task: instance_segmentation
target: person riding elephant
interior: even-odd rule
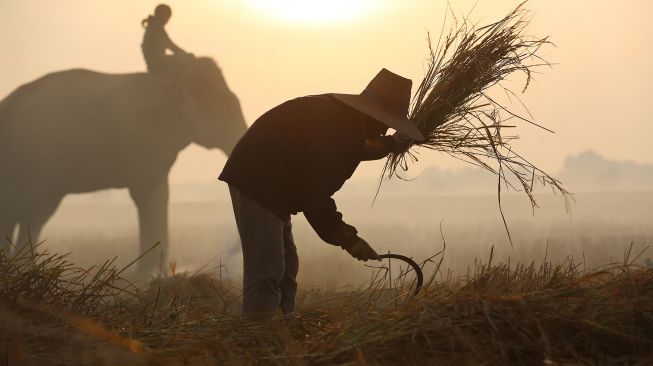
[[[170,244],[168,230],[169,173],[180,151],[193,143],[208,149],[219,149],[228,155],[247,128],[238,97],[229,87],[224,74],[216,62],[210,57],[197,57],[187,64],[184,77],[178,79],[173,89],[168,78],[145,73],[110,74],[81,69],[53,72],[19,87],[0,102],[0,254],[23,253],[37,244],[42,230],[65,196],[107,189],[126,188],[138,210],[140,254],[149,253],[138,260],[138,272],[143,275],[155,274],[166,268]]]
[[[166,32],[165,27],[172,15],[172,10],[168,5],[160,4],[155,9],[154,14],[142,20],[141,24],[145,29],[143,40],[141,46],[144,58],[147,66],[148,72],[152,73],[163,74],[170,72],[171,68],[185,59],[193,58],[192,54],[188,53],[174,43]],[[167,49],[174,53],[171,55],[166,54]]]

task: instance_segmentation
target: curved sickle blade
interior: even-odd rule
[[[379,256],[383,259],[385,258],[396,259],[404,262],[411,266],[415,272],[417,277],[417,280],[414,292],[413,291],[413,296],[416,296],[420,292],[423,282],[423,273],[421,269],[417,263],[410,258],[402,255],[396,254],[390,254],[385,254]]]

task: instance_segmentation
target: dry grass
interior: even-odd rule
[[[408,275],[391,282],[381,271],[365,290],[335,293],[304,292],[299,295],[299,310],[295,319],[246,324],[235,315],[240,304],[240,292],[217,277],[205,274],[179,275],[157,279],[142,287],[123,280],[110,261],[101,266],[85,270],[75,268],[60,255],[43,253],[32,256],[27,251],[11,258],[0,253],[0,364],[113,365],[117,364],[152,365],[275,364],[279,365],[386,364],[484,364],[489,365],[532,364],[652,364],[653,355],[653,270],[635,267],[629,253],[623,263],[592,271],[581,271],[572,259],[554,265],[549,263],[521,265],[498,263],[478,263],[465,278],[452,278],[439,269],[441,255],[425,262],[429,276],[419,297],[409,297]]]

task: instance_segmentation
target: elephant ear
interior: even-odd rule
[[[213,59],[206,57],[194,58],[178,77],[179,93],[184,110],[189,119],[188,123],[192,125],[193,133],[192,141],[208,148],[218,148],[229,152],[247,128],[238,98],[229,88],[220,69]]]
[[[205,128],[207,115],[206,110],[207,106],[202,105],[202,100],[205,95],[206,84],[207,82],[200,74],[198,69],[200,59],[194,58],[183,67],[177,77],[177,96],[178,96],[184,121],[191,129],[194,140],[203,135]]]
[[[190,86],[180,83],[180,84],[177,90],[178,99],[179,99],[181,113],[183,121],[190,128],[193,139],[202,134],[204,124],[202,118],[202,113],[200,104],[196,98],[195,98]]]

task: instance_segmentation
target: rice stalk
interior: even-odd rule
[[[461,23],[455,22],[448,34],[442,35],[434,48],[429,34],[428,41],[430,54],[427,71],[412,100],[409,117],[423,134],[425,142],[413,142],[403,151],[390,154],[383,169],[380,183],[395,176],[400,177],[397,171],[407,171],[411,163],[418,161],[418,147],[441,152],[486,170],[498,177],[497,193],[501,215],[507,228],[501,205],[501,189],[511,189],[525,193],[533,209],[538,206],[533,191],[536,185],[550,186],[553,191],[561,194],[568,209],[568,200],[571,196],[558,180],[539,168],[513,149],[511,143],[519,137],[509,132],[520,124],[527,123],[547,131],[554,132],[534,122],[530,116],[524,117],[514,112],[491,96],[491,91],[502,90],[510,97],[517,95],[500,84],[509,77],[520,73],[526,76],[522,92],[527,90],[536,69],[551,65],[538,54],[542,47],[550,44],[548,37],[538,38],[524,35],[529,22],[528,13],[524,2],[502,19],[488,26],[476,27],[465,18]]]

